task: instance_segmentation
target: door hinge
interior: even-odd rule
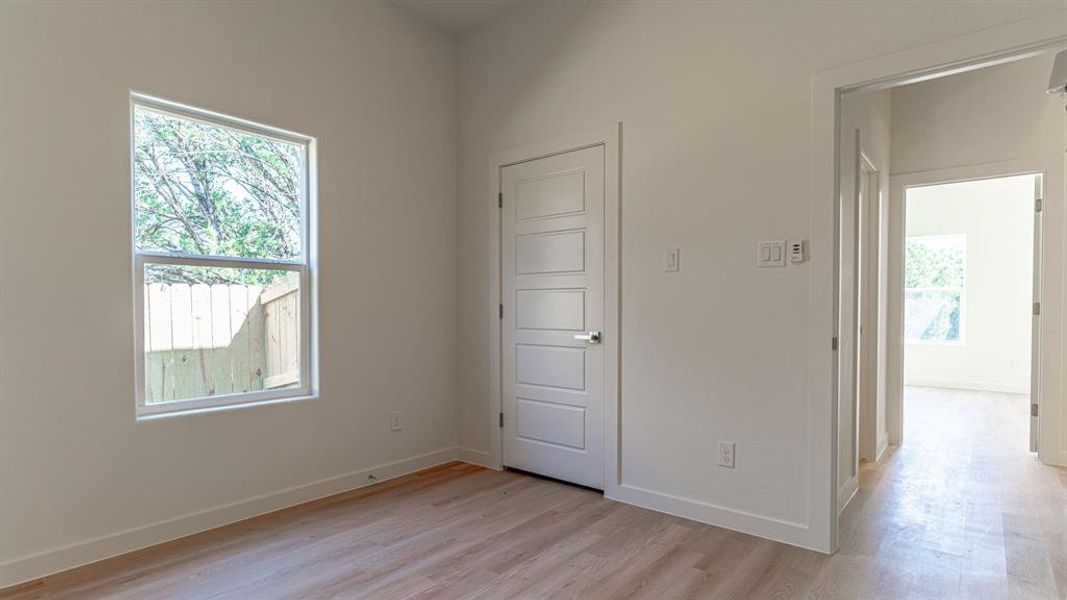
[[[505,413],[502,412],[498,413],[498,419],[499,427],[503,429],[504,423],[504,414]]]
[[[1043,205],[1043,201],[1042,198],[1038,197],[1039,198],[1035,198],[1035,212],[1039,212],[1038,213],[1042,212]]]
[[[499,194],[498,192],[498,208],[502,208],[503,202],[503,195],[501,191]]]
[[[1035,417],[1035,418],[1039,416],[1039,405],[1035,403],[1031,403],[1030,413],[1031,417]]]
[[[504,309],[503,304],[499,304],[499,319],[503,319],[504,315]]]
[[[1035,302],[1034,304],[1033,302],[1032,312],[1034,316],[1039,316],[1041,313],[1041,303],[1039,302]]]
[[[832,347],[832,351],[837,351],[838,349],[838,338],[839,337],[836,336],[832,337],[832,341],[831,345]]]

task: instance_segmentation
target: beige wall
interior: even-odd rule
[[[381,2],[1,2],[0,12],[0,378],[0,585],[319,494],[366,484],[369,468],[380,477],[450,458],[456,441],[456,242],[455,217],[457,110],[455,41]],[[144,422],[135,422],[129,169],[129,93],[131,89],[318,137],[321,212],[320,399]],[[387,413],[396,410],[403,417],[404,431],[390,434]]]
[[[72,1],[0,3],[0,378],[0,585],[346,487],[451,456],[458,437],[465,458],[484,459],[488,450],[488,157],[494,151],[623,120],[623,481],[679,503],[764,521],[790,541],[810,544],[804,529],[813,514],[808,424],[810,370],[812,264],[756,271],[754,246],[759,239],[804,239],[811,232],[811,75],[824,69],[1033,16],[1064,19],[1063,1],[977,3],[962,12],[957,3],[605,2],[550,0],[529,3],[462,44],[459,72],[454,42],[377,1],[141,3]],[[321,247],[321,399],[138,423],[133,412],[132,289],[129,250],[128,92],[132,89],[316,136],[320,155]],[[737,470],[713,467],[717,439],[737,442]],[[663,279],[662,251],[682,247],[682,273]],[[405,431],[390,435],[386,418],[392,409],[403,413]],[[78,311],[66,309],[78,292]]]
[[[810,463],[807,419],[810,373],[807,351],[812,347],[809,300],[813,281],[812,263],[780,269],[755,269],[755,246],[759,239],[803,239],[811,233],[812,76],[816,71],[1038,15],[1065,19],[1064,3],[974,3],[963,10],[954,2],[814,3],[788,2],[567,2],[531,2],[462,43],[460,266],[460,444],[475,451],[488,451],[490,401],[487,338],[491,314],[488,289],[489,157],[493,152],[616,121],[623,121],[622,210],[622,476],[624,484],[649,490],[676,509],[697,506],[725,525],[754,516],[792,541],[803,544],[813,533],[804,529],[821,506],[812,506]],[[737,442],[737,469],[714,467],[717,440]],[[663,250],[680,246],[683,270],[667,279],[661,268]]]
[[[1063,122],[1064,102],[1060,97],[1045,94],[1054,57],[1051,53],[1032,58],[949,77],[892,89],[894,112],[892,166],[894,175],[1016,160],[1028,160],[1063,151]]]

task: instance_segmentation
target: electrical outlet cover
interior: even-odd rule
[[[727,468],[735,468],[735,445],[733,442],[725,441],[719,441],[718,446],[718,465]]]

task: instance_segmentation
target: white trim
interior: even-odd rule
[[[295,387],[274,390],[266,389],[261,391],[233,394],[227,394],[186,400],[165,402],[138,406],[137,419],[142,420],[161,416],[209,412],[204,409],[219,409],[261,405],[279,400],[292,401],[318,398],[304,387]]]
[[[489,382],[490,398],[488,415],[490,439],[488,459],[484,466],[496,469],[503,468],[502,438],[498,420],[502,411],[503,391],[501,379],[501,323],[498,310],[501,300],[501,281],[500,260],[501,244],[499,194],[501,190],[500,171],[506,166],[595,146],[603,146],[605,154],[605,239],[604,340],[602,344],[605,354],[604,418],[605,496],[621,484],[619,440],[620,364],[620,263],[621,139],[622,123],[614,123],[607,126],[519,147],[492,155],[489,165],[488,195],[489,219],[489,309]]]
[[[262,137],[267,137],[278,141],[305,146],[314,141],[312,137],[280,128],[196,107],[186,104],[168,100],[135,91],[130,91],[131,103],[156,112],[171,115],[212,125],[218,125]]]
[[[110,534],[14,559],[0,564],[0,589],[91,563],[138,550],[314,500],[357,489],[453,461],[456,456],[456,448],[448,447],[415,456],[296,486]]]
[[[887,238],[884,234],[883,209],[888,203],[888,189],[882,186],[883,176],[888,182],[888,173],[877,168],[874,147],[866,147],[862,131],[858,143],[864,173],[867,178],[867,187],[859,190],[863,195],[858,216],[861,234],[858,240],[860,275],[860,298],[858,314],[865,334],[859,336],[858,345],[859,382],[857,393],[857,417],[860,423],[857,428],[856,463],[858,471],[860,459],[877,457],[877,430],[885,425],[877,419],[877,407],[880,395],[884,403],[884,390],[879,388],[879,380],[884,371],[884,365],[881,341],[885,335],[880,329],[885,309],[883,289],[880,285],[884,274],[881,249]],[[881,157],[880,164],[888,164],[888,157]]]
[[[836,514],[838,429],[836,371],[829,341],[836,334],[838,278],[832,251],[838,239],[835,222],[836,207],[839,200],[839,142],[841,94],[848,91],[883,89],[1033,56],[1067,44],[1067,36],[1059,19],[1040,17],[1017,22],[815,73],[812,78],[812,202],[812,273],[810,294],[808,424],[809,505],[812,511],[809,525],[817,541],[813,545],[825,552],[836,551],[838,540],[838,519]]]
[[[135,412],[137,420],[168,414],[203,413],[208,409],[269,403],[282,399],[294,400],[315,397],[318,371],[317,342],[316,332],[318,300],[316,271],[319,259],[316,142],[314,138],[293,132],[131,91],[130,100],[130,163],[131,249],[133,257]],[[136,200],[136,171],[133,158],[136,146],[135,131],[135,115],[138,108],[212,125],[234,129],[253,135],[300,146],[302,150],[299,158],[303,172],[300,181],[300,260],[198,255],[176,252],[142,251],[137,247]],[[290,388],[270,390],[268,385],[261,391],[186,399],[148,405],[145,398],[144,283],[144,267],[149,264],[184,265],[290,271],[300,273],[300,362],[298,376],[300,385]]]
[[[285,394],[261,398],[243,399],[239,402],[230,402],[218,405],[208,404],[199,407],[184,405],[177,410],[169,408],[154,413],[146,412],[138,415],[137,420],[144,421],[170,418],[180,416],[204,414],[255,407],[269,406],[309,400],[316,400],[320,397],[316,394],[301,396],[296,396]]]
[[[457,460],[470,464],[490,468],[494,468],[492,465],[492,456],[490,452],[483,451],[460,446],[457,449]]]
[[[839,489],[837,499],[837,510],[839,515],[843,512],[848,505],[854,498],[858,492],[859,488],[859,477],[858,473],[847,480],[843,486]]]
[[[202,266],[234,268],[296,271],[305,266],[304,261],[279,260],[249,257],[237,257],[210,255],[195,255],[183,253],[172,253],[141,250],[137,252],[137,256],[146,262],[158,264]]]
[[[735,531],[818,551],[821,549],[809,543],[811,539],[810,530],[804,524],[730,508],[694,499],[682,497],[624,484],[617,486],[607,498],[647,509],[665,513]]]
[[[999,393],[1028,395],[1030,391],[1028,386],[1008,385],[991,382],[947,380],[943,379],[909,379],[904,382],[904,387],[923,387]]]
[[[889,434],[883,431],[879,435],[876,444],[875,463],[880,463],[889,447]]]

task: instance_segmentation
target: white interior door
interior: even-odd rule
[[[601,489],[604,484],[603,425],[604,403],[604,353],[599,336],[615,332],[603,332],[604,272],[604,146],[596,146],[504,167],[501,171],[501,270],[503,465]]]
[[[1031,408],[1030,415],[1030,452],[1038,452],[1039,430],[1040,386],[1039,368],[1040,364],[1040,338],[1041,264],[1043,183],[1044,177],[1039,175],[1035,177],[1034,206],[1033,257],[1033,311],[1031,333],[1031,374],[1030,397]]]

